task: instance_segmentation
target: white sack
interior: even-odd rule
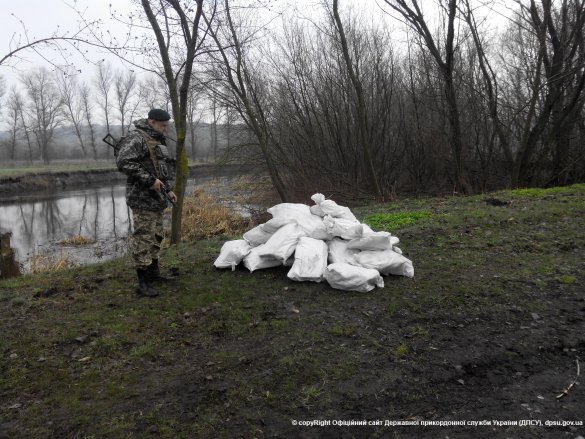
[[[332,235],[328,233],[326,226],[323,221],[322,218],[316,215],[311,215],[303,219],[298,220],[301,227],[306,231],[308,236],[315,239],[322,240],[328,240],[332,238]]]
[[[286,276],[292,280],[299,281],[311,281],[320,282],[323,278],[323,274],[327,266],[327,257],[328,249],[327,244],[321,240],[314,239],[309,237],[301,237],[298,242],[295,252],[295,257],[293,266]]]
[[[362,226],[362,237],[350,241],[348,248],[353,248],[361,250],[392,250],[400,241],[398,237],[392,236],[390,232],[383,231],[377,232],[373,231],[365,222]]]
[[[304,204],[294,203],[280,203],[268,209],[267,212],[271,214],[275,218],[281,217],[288,218],[294,218],[299,215],[311,215],[310,207]]]
[[[373,232],[359,238],[353,239],[348,243],[348,249],[369,250],[391,250],[393,241],[397,242],[398,238],[392,241],[392,237],[393,238],[389,232]]]
[[[328,215],[323,219],[323,220],[328,234],[334,237],[340,237],[349,240],[362,237],[363,228],[361,223],[339,218],[334,218]]]
[[[364,223],[361,225],[363,226],[363,230],[362,237],[377,236],[381,234],[386,234],[390,235],[391,246],[392,245],[393,246],[397,245],[400,241],[398,237],[394,236],[392,236],[390,232],[384,231],[376,232],[372,230],[370,226]]]
[[[373,233],[376,233],[368,224],[364,223],[362,223],[363,229],[362,227],[363,232],[363,236],[366,236]]]
[[[243,259],[243,263],[246,268],[251,272],[255,271],[255,270],[273,267],[279,266],[282,264],[281,261],[272,258],[266,257],[261,257],[259,253],[262,251],[265,246],[265,244],[260,245],[260,246],[252,248],[248,255]]]
[[[332,288],[350,291],[367,292],[373,290],[376,286],[383,288],[384,284],[383,280],[377,270],[359,267],[344,263],[335,263],[329,265],[325,271],[324,277]]]
[[[331,235],[327,233],[327,230],[320,216],[313,215],[307,205],[291,203],[281,203],[267,210],[273,216],[273,220],[280,221],[290,221],[295,220],[305,231],[308,236],[316,239],[320,239],[324,240],[331,239]]]
[[[316,204],[310,208],[313,213],[320,216],[330,215],[332,217],[345,219],[356,222],[358,220],[356,218],[348,207],[340,206],[332,200],[326,200],[324,194],[317,193],[310,197]]]
[[[256,247],[263,244],[267,242],[272,235],[272,234],[264,231],[262,225],[258,225],[249,231],[244,233],[243,237],[252,247]]]
[[[351,249],[347,249],[348,242],[339,238],[335,238],[328,242],[328,259],[329,263],[349,263],[353,262],[353,255],[359,252],[359,250]]]
[[[231,268],[233,272],[236,266],[240,263],[245,256],[251,251],[251,247],[247,241],[242,239],[240,240],[226,241],[221,248],[220,254],[213,264],[217,268]]]
[[[311,214],[312,215],[300,215],[295,218],[297,222],[303,229],[309,237],[316,239],[323,240],[327,240],[333,238],[328,232],[326,227],[323,221],[319,216]]]
[[[282,227],[276,231],[264,245],[259,254],[262,257],[270,259],[275,259],[283,263],[294,253],[297,244],[300,237],[306,236],[306,232],[296,223],[292,223]]]
[[[324,217],[326,215],[320,207],[318,204],[310,206],[310,210],[313,215],[316,215],[320,217]]]
[[[386,275],[390,274],[406,276],[411,278],[414,277],[414,270],[412,261],[403,256],[402,255],[390,250],[384,251],[363,251],[354,255],[353,258],[355,264],[365,268],[376,269],[382,274]]]
[[[295,222],[298,222],[293,218],[279,217],[277,218],[273,218],[260,226],[264,232],[271,235],[275,233],[279,229],[285,225]]]
[[[325,196],[322,194],[318,193],[311,196],[311,198],[316,204],[312,206],[310,206],[310,211],[315,215],[319,215],[317,216],[323,217],[327,214],[321,209],[320,204],[321,202],[325,201]]]

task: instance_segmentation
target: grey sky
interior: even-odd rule
[[[21,45],[26,43],[25,26],[29,41],[48,37],[56,33],[62,36],[66,31],[70,36],[79,28],[80,18],[73,8],[84,12],[88,19],[102,19],[105,27],[114,32],[123,32],[123,28],[110,18],[109,5],[114,4],[117,10],[128,10],[132,8],[131,0],[116,0],[112,2],[107,0],[79,0],[75,1],[53,0],[17,0],[9,3],[3,9],[0,30],[0,58],[16,47],[20,38]],[[19,73],[41,64],[49,68],[53,67],[30,49],[19,53],[20,61],[15,58],[6,62],[7,66],[0,67],[0,73],[10,85],[17,77]],[[45,49],[42,54],[55,63],[61,65],[66,63],[57,54]],[[76,55],[72,55],[76,64],[82,71],[86,70],[93,71],[93,66],[89,65]],[[99,53],[96,49],[90,49],[88,57],[93,60],[103,58],[104,54]]]
[[[70,35],[79,29],[80,17],[75,10],[82,11],[88,20],[100,19],[103,23],[102,30],[107,30],[117,35],[122,35],[129,30],[110,17],[110,4],[119,12],[127,12],[136,9],[137,5],[130,0],[14,0],[4,6],[0,16],[0,58],[15,48],[17,40],[21,38],[21,44],[26,41],[25,30],[19,19],[23,22],[30,40],[48,37],[55,33],[62,34],[67,31]],[[5,79],[8,86],[18,85],[18,73],[40,65],[52,69],[52,65],[29,49],[20,53],[22,60],[13,59],[0,67],[0,75]],[[402,27],[398,22],[380,13],[381,0],[342,0],[340,6],[352,8],[356,11],[366,10],[374,17],[385,19],[393,29]],[[320,6],[320,0],[279,0],[274,4],[282,8],[293,4],[297,6],[298,16],[314,18],[314,14]],[[80,79],[89,81],[95,70],[94,65],[86,62],[79,54],[72,53],[68,61],[72,60],[76,68],[81,70]],[[122,66],[121,61],[112,55],[108,55],[96,48],[88,47],[88,58],[94,62],[105,57],[117,68]],[[502,15],[481,7],[483,14],[489,15],[491,24],[506,22]],[[66,64],[57,54],[45,49],[42,53],[56,64],[61,65]],[[514,4],[513,0],[497,0],[498,8],[507,16],[509,12],[504,5]],[[426,10],[432,15],[436,4],[434,0],[421,0]],[[400,45],[402,37],[396,33],[396,42]],[[476,4],[481,4],[482,0],[476,0]]]

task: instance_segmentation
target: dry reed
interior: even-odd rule
[[[95,243],[95,240],[92,239],[81,235],[75,235],[71,237],[70,237],[58,242],[59,245],[68,246],[80,246],[89,245]]]
[[[48,255],[36,253],[29,260],[29,273],[36,273],[56,271],[72,267],[73,265],[72,261],[70,260],[68,256],[61,254],[60,256]]]
[[[250,224],[249,220],[237,214],[233,213],[227,208],[219,203],[211,196],[206,193],[204,189],[198,188],[185,198],[183,206],[182,221],[183,239],[194,239],[207,238],[218,235],[234,235],[239,234],[246,230]]]

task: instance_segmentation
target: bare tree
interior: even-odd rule
[[[100,62],[97,66],[96,75],[94,79],[94,84],[96,88],[97,100],[98,105],[102,113],[106,126],[106,131],[110,134],[111,127],[110,129],[112,101],[111,90],[113,83],[113,73],[110,64],[105,62]],[[110,158],[110,148],[107,148],[107,157]]]
[[[23,74],[20,79],[26,89],[29,100],[29,112],[32,116],[31,121],[34,127],[34,132],[41,154],[41,158],[46,165],[50,162],[50,154],[49,149],[53,139],[56,128],[62,124],[63,120],[63,101],[56,87],[53,75],[44,68],[39,69]]]
[[[256,138],[273,185],[283,202],[288,200],[287,190],[279,171],[274,156],[275,139],[271,135],[265,108],[266,102],[262,97],[262,79],[253,76],[260,74],[250,66],[245,55],[245,48],[252,35],[240,35],[244,30],[243,26],[236,24],[233,18],[229,0],[224,0],[223,27],[212,27],[211,19],[204,17],[209,29],[209,32],[216,44],[220,57],[218,64],[226,83],[226,92],[222,92],[216,87],[216,92],[222,93],[222,98],[227,102],[231,102],[234,109],[236,109]]]
[[[533,0],[528,4],[518,2],[518,9],[504,36],[500,57],[504,76],[495,74],[483,49],[470,5],[466,2],[464,12],[477,48],[492,120],[509,170],[510,182],[513,187],[535,184],[563,184],[571,181],[571,177],[579,174],[578,162],[584,158],[583,151],[577,138],[579,119],[584,103],[585,74],[580,67],[585,63],[585,42],[583,36],[583,28],[585,24],[585,2],[568,0],[555,6],[549,0],[543,0],[539,3]]]
[[[455,39],[456,35],[455,27],[457,12],[457,0],[446,0],[446,32],[441,46],[431,30],[417,0],[384,0],[387,5],[400,14],[403,18],[422,39],[427,49],[433,57],[442,75],[444,96],[446,101],[450,133],[449,139],[451,144],[452,154],[455,164],[456,183],[459,188],[467,193],[473,192],[466,174],[464,160],[464,148],[462,140],[460,121],[460,112],[457,99],[457,93],[454,79],[455,57],[457,48]]]
[[[114,86],[118,115],[121,128],[121,135],[124,135],[130,125],[132,115],[136,107],[138,100],[134,99],[134,95],[137,84],[136,78],[136,74],[130,70],[118,71],[114,74]]]
[[[0,76],[0,102],[6,91],[6,83],[4,77]]]
[[[218,137],[218,122],[221,118],[221,109],[218,104],[219,104],[216,96],[212,94],[211,99],[211,108],[212,120],[210,124],[209,123],[211,144],[210,147],[213,154],[213,161],[216,162],[218,157],[219,140]]]
[[[155,108],[169,108],[169,100],[166,84],[159,76],[150,73],[144,80],[139,82],[137,86],[139,90],[139,95],[141,103],[150,109]]]
[[[19,121],[21,117],[24,105],[22,97],[15,87],[13,86],[10,91],[5,106],[8,111],[6,120],[9,128],[9,154],[10,160],[14,161],[16,157],[15,152],[21,128]]]
[[[204,0],[187,0],[183,2],[176,0],[142,0],[136,3],[141,5],[141,10],[130,14],[113,14],[114,18],[129,27],[125,43],[114,46],[107,41],[109,37],[98,30],[93,29],[88,38],[96,45],[108,49],[122,60],[134,66],[153,73],[165,81],[168,90],[176,132],[176,149],[177,169],[174,191],[177,196],[177,202],[172,214],[171,229],[171,243],[179,243],[181,235],[181,215],[188,173],[188,161],[185,149],[187,102],[195,58],[204,39],[200,34],[200,20],[203,9]],[[111,87],[111,76],[102,74],[110,80],[102,81],[102,108],[110,108],[105,103],[105,91]],[[152,30],[158,51],[152,51],[152,34],[146,35],[145,29]],[[213,2],[209,2],[210,8],[214,8]],[[86,23],[81,12],[82,23]],[[142,32],[139,36],[135,32]]]
[[[540,5],[531,0],[529,8],[529,22],[539,41],[546,87],[543,107],[535,122],[536,129],[528,137],[522,147],[523,155],[517,164],[516,175],[520,181],[525,172],[524,168],[528,165],[527,155],[535,148],[536,138],[540,131],[547,131],[543,140],[545,148],[552,149],[552,166],[548,183],[565,184],[569,181],[569,170],[574,167],[574,163],[569,163],[571,148],[570,138],[585,103],[584,91],[585,87],[585,30],[585,0],[563,0],[554,8],[552,0],[542,0]]]
[[[480,69],[483,83],[483,89],[488,110],[488,113],[492,120],[495,133],[500,143],[500,145],[505,155],[510,177],[512,177],[514,170],[514,164],[515,160],[510,142],[510,137],[504,122],[501,117],[499,98],[499,82],[485,49],[485,45],[481,37],[478,24],[475,17],[473,8],[468,0],[463,0],[461,8],[462,14],[470,31],[477,55],[477,63]]]
[[[189,145],[190,155],[191,160],[195,161],[197,156],[198,149],[197,146],[197,142],[196,129],[200,122],[202,118],[202,112],[198,111],[197,105],[198,103],[199,92],[192,86],[192,90],[189,96],[187,114],[188,140],[189,140],[187,144]]]
[[[33,164],[33,143],[31,127],[29,125],[27,121],[26,112],[26,108],[24,104],[20,107],[19,116],[20,114],[20,125],[25,138],[26,139],[29,156],[29,162]]]
[[[93,32],[101,26],[98,20],[82,20],[80,26],[76,29],[62,29],[58,27],[52,34],[41,38],[31,37],[30,32],[23,20],[13,15],[13,18],[17,20],[20,24],[22,31],[18,33],[14,33],[8,43],[8,52],[0,57],[0,67],[8,66],[12,67],[23,60],[23,53],[33,51],[44,60],[62,73],[66,73],[72,70],[77,71],[77,68],[71,63],[71,52],[76,52],[84,58],[86,57],[86,51],[82,50],[82,46],[97,46],[85,37],[86,32]],[[111,40],[106,46],[110,50],[114,49],[116,46]]]
[[[177,204],[172,213],[171,243],[180,243],[182,209],[188,174],[188,160],[185,145],[185,139],[187,131],[187,116],[190,86],[195,58],[203,40],[200,36],[199,26],[203,11],[203,0],[189,0],[182,3],[177,0],[166,0],[159,2],[148,0],[141,0],[142,7],[156,38],[165,78],[169,92],[176,134],[176,148],[177,172],[174,190],[177,196]]]
[[[338,0],[333,0],[333,4],[332,11],[336,29],[338,33],[343,57],[354,91],[356,97],[357,117],[357,128],[359,135],[360,146],[363,150],[369,177],[376,196],[379,200],[383,198],[373,162],[368,132],[366,110],[366,106],[362,81],[360,77],[360,66],[351,58],[345,30],[339,14],[338,5]]]
[[[80,146],[83,153],[83,157],[87,157],[87,154],[82,125],[84,112],[83,103],[80,98],[80,91],[77,83],[75,77],[70,77],[63,75],[57,75],[57,84],[63,104],[65,117],[68,122],[70,122],[73,127]]]
[[[92,149],[94,160],[97,160],[98,158],[97,148],[95,134],[95,127],[93,119],[93,107],[91,97],[91,89],[89,85],[85,82],[80,85],[79,89],[83,115],[88,130],[89,140]]]
[[[236,110],[235,112],[232,108],[226,105],[224,109],[225,113],[225,150],[229,150],[232,146],[234,123],[239,120]]]

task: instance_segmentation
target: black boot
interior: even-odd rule
[[[150,282],[151,282],[148,269],[137,269],[138,283],[138,287],[136,291],[137,295],[143,297],[156,297],[160,294],[150,286]]]
[[[170,277],[161,275],[158,263],[158,259],[153,259],[151,264],[148,267],[148,274],[151,281],[154,282],[170,281],[174,280],[174,277]]]

